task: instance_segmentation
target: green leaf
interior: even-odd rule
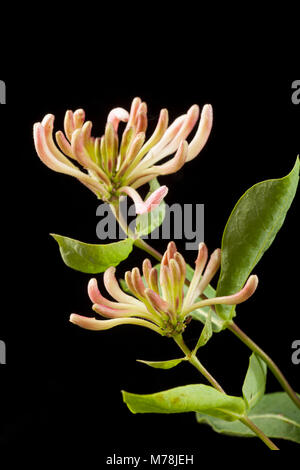
[[[243,395],[247,408],[250,409],[254,407],[264,394],[266,385],[267,370],[267,366],[265,362],[258,356],[253,352],[249,360],[249,365],[242,389]]]
[[[254,408],[250,412],[248,416],[269,438],[280,438],[292,441],[300,444],[300,412],[297,406],[291,400],[285,392],[278,392],[264,395]],[[232,422],[230,423],[218,418],[205,416],[203,413],[197,413],[197,421],[200,423],[208,423],[216,432],[228,435],[247,437],[254,437],[255,435],[251,430],[240,422]]]
[[[161,225],[165,217],[165,203],[163,199],[160,204],[154,209],[151,212],[139,215],[136,219],[136,232],[139,238],[147,235],[152,232]],[[147,200],[150,195],[161,186],[155,177],[149,182],[150,189],[145,199]]]
[[[211,311],[210,307],[203,307],[205,308],[198,309],[194,311],[189,314],[193,319],[201,322],[205,325],[207,319],[209,314],[210,311],[211,313],[211,320],[212,330],[214,333],[218,333],[226,328],[226,324],[223,320],[218,317],[214,311]]]
[[[165,369],[170,369],[176,366],[183,361],[187,360],[185,359],[187,358],[178,358],[180,359],[175,359],[164,361],[154,361],[136,360],[139,362],[147,365],[154,368]]]
[[[132,249],[133,244],[133,240],[129,238],[118,242],[100,245],[96,244],[88,244],[70,238],[55,234],[50,235],[56,240],[59,245],[61,256],[66,265],[76,270],[87,273],[95,273],[93,274],[104,272],[109,266],[117,266],[122,261],[127,258]]]
[[[194,349],[193,353],[196,354],[196,353],[200,347],[203,347],[209,340],[212,336],[213,332],[212,328],[211,315],[211,311],[212,313],[211,309],[207,317],[206,321],[199,338],[195,348]]]
[[[299,158],[297,158],[294,168],[288,175],[282,178],[269,180],[258,183],[245,192],[235,206],[228,220],[223,233],[222,244],[221,272],[217,288],[217,296],[224,296],[233,294],[242,288],[249,275],[264,253],[270,246],[283,223],[286,215],[295,195],[299,178]],[[235,314],[235,306],[216,305],[217,313],[224,319],[231,319]]]
[[[245,407],[244,400],[240,397],[233,397],[222,393],[209,386],[200,384],[183,386],[152,394],[144,395],[138,395],[122,391],[123,399],[132,413],[178,413],[196,411],[202,412],[206,414],[224,419],[230,421],[238,419],[245,411]]]

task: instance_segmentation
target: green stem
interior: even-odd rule
[[[205,377],[212,386],[222,393],[225,393],[222,387],[206,369],[201,363],[198,359],[189,349],[184,342],[182,335],[178,335],[173,337],[174,340],[186,356],[188,361]]]
[[[265,362],[282,387],[299,409],[300,407],[300,399],[290,385],[278,367],[270,357],[253,341],[233,322],[230,322],[227,327],[233,333],[254,352],[260,356]],[[137,236],[130,230],[122,216],[118,203],[116,204],[110,204],[111,208],[120,226],[127,235],[134,240],[134,244],[138,247],[154,257],[158,261],[162,260],[162,255],[143,240],[135,237]]]
[[[184,353],[188,361],[205,377],[212,386],[220,392],[225,394],[225,392],[221,386],[217,381],[207,370],[201,363],[196,356],[196,355],[192,353],[186,345],[183,339],[182,335],[178,335],[173,338],[176,343]],[[257,427],[250,419],[247,415],[239,416],[239,420],[246,426],[254,432],[265,444],[269,449],[274,450],[279,450],[279,448],[264,434],[262,430]]]
[[[232,321],[228,324],[227,328],[234,334],[246,345],[255,353],[264,360],[268,367],[276,378],[282,387],[286,392],[299,409],[300,407],[300,400],[299,398],[286,379],[278,367],[270,357],[252,340]]]
[[[142,239],[138,238],[128,226],[121,213],[119,203],[114,203],[116,204],[110,204],[111,209],[117,221],[122,229],[126,234],[126,235],[134,240],[134,244],[141,249],[154,257],[157,261],[161,261],[162,257],[162,255]]]
[[[240,421],[254,432],[268,447],[269,449],[274,450],[280,450],[263,432],[263,431],[256,426],[254,422],[250,420],[248,416],[243,416],[245,417],[240,418]]]
[[[113,203],[115,204],[110,204],[110,207],[118,223],[127,236],[135,240],[136,236],[135,235],[128,226],[122,215],[121,210],[120,212],[120,207],[119,203]]]
[[[228,324],[227,328],[234,334],[246,345],[254,352],[262,358],[265,362],[270,370],[278,381],[279,383],[294,403],[300,410],[300,399],[296,393],[290,385],[279,368],[271,358],[252,340],[233,322]],[[147,249],[152,248],[148,244],[146,250],[141,244],[140,247],[141,249],[145,249],[148,253],[153,254]],[[155,258],[160,260],[163,256],[156,252]],[[160,256],[160,258],[157,257]]]
[[[161,261],[162,257],[162,255],[156,250],[143,240],[144,239],[137,238],[134,243],[135,245],[146,252],[154,257],[157,261]]]

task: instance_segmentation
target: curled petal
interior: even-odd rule
[[[134,168],[134,166],[136,157],[143,144],[145,140],[145,133],[143,132],[139,132],[134,138],[131,142],[127,149],[125,157],[123,162],[119,169],[118,176],[120,177],[127,173],[132,171],[132,164]]]
[[[137,115],[136,129],[136,133],[142,132],[146,132],[146,131],[148,125],[147,112],[147,108],[146,103],[141,103]]]
[[[65,133],[69,141],[70,142],[71,142],[73,131],[74,133],[75,127],[73,113],[71,110],[68,110],[65,115],[64,122],[64,127]]]
[[[133,188],[126,186],[121,188],[120,187],[120,192],[123,192],[127,194],[133,201],[135,205],[136,211],[137,214],[141,213],[146,212],[144,209],[144,202],[138,193]]]
[[[141,186],[147,183],[156,177],[157,177],[157,173],[150,173],[143,176],[140,176],[135,179],[131,179],[130,177],[130,184],[134,189],[138,189]],[[147,173],[147,170],[146,171]]]
[[[195,309],[200,308],[211,305],[221,304],[230,305],[236,305],[241,303],[247,300],[252,296],[256,289],[258,284],[258,277],[255,275],[251,275],[248,279],[244,287],[237,293],[232,295],[207,299],[194,304],[186,309],[185,308],[184,314],[187,314]]]
[[[181,276],[184,282],[186,275],[186,263],[182,255],[178,252],[177,251],[174,255],[174,258],[177,262],[179,266],[181,272]]]
[[[216,249],[212,254],[208,263],[205,269],[204,273],[198,286],[196,290],[196,296],[195,298],[200,295],[201,295],[215,275],[219,268],[221,263],[221,251],[220,249]]]
[[[199,115],[199,105],[193,105],[189,110],[183,123],[179,130],[171,142],[167,146],[163,148],[160,154],[160,159],[164,158],[164,157],[169,155],[176,151],[181,141],[186,139],[186,137],[190,134],[196,123],[198,119]]]
[[[160,113],[159,119],[156,127],[151,137],[145,143],[139,152],[136,158],[137,162],[139,162],[143,157],[163,136],[167,128],[168,124],[168,110],[166,109],[162,109]]]
[[[95,172],[101,179],[105,183],[109,185],[110,181],[104,171],[97,165],[93,161],[84,147],[82,131],[81,129],[76,129],[72,136],[72,142],[71,144],[73,153],[82,166]],[[104,193],[104,188],[101,186],[101,192]],[[90,125],[91,127],[91,122]]]
[[[128,317],[133,316],[141,316],[145,318],[150,317],[147,315],[147,311],[141,302],[142,309],[139,308],[139,306],[130,304],[122,304],[115,302],[115,308],[97,303],[92,306],[92,309],[102,316],[110,318]],[[123,308],[120,307],[123,306]]]
[[[150,272],[152,268],[152,265],[150,260],[149,259],[145,259],[142,266],[143,274],[147,284],[149,285],[149,280]]]
[[[183,309],[185,309],[192,304],[197,296],[197,288],[201,278],[202,273],[206,264],[208,256],[208,251],[205,243],[201,242],[199,245],[199,249],[198,254],[195,265],[195,269],[194,274],[187,292],[184,300]]]
[[[82,141],[84,146],[88,146],[92,141],[91,134],[92,126],[92,122],[90,121],[86,121],[88,122],[85,122],[81,129]]]
[[[48,114],[43,119],[41,124],[44,130],[44,132],[45,140],[50,151],[54,156],[56,159],[62,162],[71,167],[76,168],[58,149],[55,144],[52,137],[54,122],[54,115]]]
[[[166,313],[170,307],[169,303],[164,300],[155,292],[151,289],[147,288],[145,290],[145,294],[148,300],[155,309],[161,312],[162,312]]]
[[[101,330],[106,330],[114,327],[119,325],[128,324],[143,326],[149,328],[158,333],[162,335],[162,330],[157,326],[149,321],[144,320],[139,318],[119,318],[107,320],[97,320],[94,318],[90,318],[86,317],[76,314],[71,314],[70,318],[70,322],[79,326],[86,329],[98,331]]]
[[[105,287],[108,292],[115,300],[119,302],[132,304],[140,306],[140,302],[138,300],[122,291],[120,288],[118,283],[115,277],[115,269],[114,267],[110,267],[105,271],[104,276],[104,283]]]
[[[100,147],[101,139],[100,137],[96,137],[94,141],[94,150],[95,160],[98,166],[102,165],[101,164],[101,152]]]
[[[73,176],[77,178],[84,184],[94,191],[102,192],[101,186],[93,178],[82,172],[69,162],[69,165],[63,161],[57,159],[55,155],[50,151],[45,135],[45,130],[41,123],[36,123],[34,126],[34,135],[35,147],[38,155],[44,164],[51,169],[57,172],[67,174]],[[63,156],[67,161],[67,158]]]
[[[133,138],[134,138],[134,128],[132,127],[130,127],[123,132],[120,148],[120,163],[122,163],[126,156],[128,150]]]
[[[90,300],[94,303],[103,304],[109,306],[110,306],[111,302],[103,297],[100,292],[98,286],[97,280],[95,278],[91,278],[88,284],[88,293]]]
[[[127,122],[129,118],[129,113],[124,109],[120,107],[119,107],[112,109],[108,115],[107,121],[108,123],[112,123],[113,126],[116,133],[118,130],[119,123],[120,121],[124,122]]]
[[[104,140],[105,142],[106,166],[106,170],[110,175],[115,168],[115,165],[117,157],[117,150],[115,145],[115,141],[116,135],[113,125],[109,121],[106,125]]]
[[[170,241],[168,244],[166,252],[167,258],[169,263],[170,261],[170,260],[174,258],[175,253],[177,252],[177,248],[175,243],[174,241]]]
[[[213,111],[211,105],[205,105],[202,110],[201,116],[199,124],[198,129],[194,137],[188,146],[187,161],[191,160],[197,156],[203,148],[207,141],[211,131],[213,120]]]
[[[57,143],[60,148],[64,154],[73,159],[75,159],[74,155],[73,154],[71,146],[69,142],[66,138],[62,131],[57,131],[55,135]]]
[[[126,128],[127,129],[130,127],[135,127],[136,125],[136,119],[138,110],[141,103],[141,99],[138,97],[137,97],[133,99],[130,111],[129,118]]]
[[[160,285],[162,290],[163,298],[170,303],[172,303],[172,297],[170,291],[171,286],[170,283],[170,271],[168,266],[164,265],[161,264],[160,271]]]
[[[170,278],[172,295],[173,309],[175,311],[177,310],[179,306],[179,301],[180,303],[180,308],[181,306],[182,299],[182,295],[181,276],[180,269],[177,263],[174,259],[171,259],[169,263],[170,273]]]
[[[179,285],[179,284],[181,280],[181,273],[180,268],[177,262],[172,258],[169,263],[170,270],[171,276],[172,281],[173,285]]]
[[[149,275],[149,282],[148,284],[149,286],[154,292],[159,293],[158,282],[158,273],[156,268],[152,268]]]
[[[135,171],[139,171],[148,167],[154,164],[161,159],[161,152],[163,148],[171,142],[179,131],[185,120],[186,115],[182,115],[175,119],[165,132],[161,139],[159,141],[150,151],[144,158],[137,167]]]
[[[102,316],[109,318],[113,318],[128,317],[128,311],[125,309],[117,309],[103,305],[97,303],[92,306],[92,309]]]
[[[137,291],[135,287],[132,279],[132,275],[131,271],[126,271],[125,274],[125,281],[127,285],[128,288],[132,294],[139,298],[140,298],[139,292]]]
[[[142,279],[140,273],[139,269],[136,266],[132,271],[132,281],[136,292],[142,297],[144,296],[145,287]]]
[[[134,303],[134,304],[126,302],[114,302],[109,300],[102,296],[99,290],[96,278],[92,278],[88,284],[88,293],[89,297],[93,303],[99,305],[109,307],[118,310],[118,309],[123,310],[127,309],[128,312],[133,312],[137,313],[140,311],[145,312],[147,311],[143,303],[141,302]]]
[[[145,212],[149,212],[151,211],[158,206],[167,194],[168,190],[167,186],[162,186],[156,190],[149,196],[145,202],[146,208]]]
[[[163,175],[171,174],[176,172],[181,169],[186,161],[188,152],[188,145],[187,141],[182,141],[179,146],[177,151],[174,157],[167,162],[161,165],[154,166],[149,169],[152,173],[153,170],[158,172],[158,174]]]
[[[165,163],[161,165],[155,165],[143,170],[140,170],[140,173],[137,172],[137,169],[129,175],[128,183],[135,187],[141,186],[141,180],[146,182],[158,175],[165,175],[174,173],[180,169],[181,169],[185,162],[186,162],[188,150],[188,145],[187,141],[182,141],[174,157]],[[147,181],[147,175],[155,175],[150,177]]]
[[[161,266],[168,266],[169,260],[168,262],[168,257],[167,250],[163,255],[163,256],[161,260]],[[161,278],[160,277],[160,282],[162,282]]]
[[[126,193],[133,201],[135,205],[136,211],[137,214],[141,214],[149,212],[159,205],[166,195],[169,189],[165,186],[162,186],[153,192],[144,203],[142,199],[135,189],[131,187],[126,186],[121,188],[120,187],[120,192]]]
[[[82,109],[78,109],[74,112],[73,117],[74,125],[75,129],[78,129],[82,127],[85,120],[85,111]]]

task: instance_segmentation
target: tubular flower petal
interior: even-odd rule
[[[212,127],[212,109],[210,105],[205,105],[202,111],[197,131],[189,144],[187,138],[194,128],[198,120],[200,112],[198,105],[193,105],[184,115],[180,116],[168,127],[169,118],[167,109],[161,110],[155,130],[150,137],[146,139],[146,133],[148,124],[147,105],[138,98],[133,99],[130,112],[118,106],[111,110],[108,115],[104,135],[96,138],[91,135],[92,123],[86,120],[85,110],[81,109],[74,111],[68,110],[65,115],[64,122],[64,132],[60,131],[55,132],[56,144],[53,138],[54,115],[47,114],[41,122],[34,125],[34,143],[38,155],[45,165],[54,171],[67,174],[76,178],[96,194],[98,198],[106,202],[111,203],[118,201],[119,197],[128,193],[127,188],[135,190],[159,175],[165,175],[173,173],[181,169],[184,164],[197,156],[207,141]],[[162,193],[153,194],[153,200],[143,201],[138,197],[130,194],[136,204],[137,213],[148,212],[154,208],[160,195],[167,191],[162,189]],[[120,140],[118,135],[120,122],[127,123]],[[174,154],[171,158],[162,164],[156,165],[161,159]]]
[[[119,108],[114,108],[109,114],[107,120],[108,123],[112,123],[113,126],[116,133],[118,130],[119,123],[120,121],[124,122],[127,122],[129,118],[129,114],[125,109],[118,107]]]
[[[237,293],[233,295],[226,296],[207,299],[194,304],[185,310],[185,313],[188,313],[196,309],[212,305],[221,304],[232,305],[236,305],[241,303],[247,300],[252,296],[256,289],[258,284],[258,277],[255,275],[251,275],[248,279],[244,287]]]
[[[160,334],[162,334],[159,328],[155,325],[150,322],[139,318],[119,318],[107,320],[97,320],[94,318],[90,318],[86,317],[76,314],[71,314],[70,318],[70,322],[75,324],[83,328],[90,330],[96,330],[96,331],[109,329],[119,325],[128,324],[142,326],[149,328]]]
[[[219,304],[235,305],[243,302],[253,295],[257,287],[258,279],[256,275],[251,275],[242,289],[233,295],[211,298],[200,300],[201,296],[220,266],[221,250],[216,248],[208,261],[208,251],[204,242],[200,244],[193,278],[185,295],[183,289],[186,276],[186,263],[183,257],[178,251],[174,242],[170,242],[162,258],[160,266],[160,277],[156,268],[152,266],[149,260],[145,259],[142,266],[143,278],[141,276],[140,270],[136,267],[125,273],[126,290],[130,292],[131,296],[122,291],[115,277],[115,267],[109,267],[104,274],[104,284],[109,294],[113,297],[115,301],[107,300],[99,291],[96,279],[91,279],[88,285],[88,293],[93,304],[92,309],[107,320],[98,320],[94,318],[89,318],[74,314],[70,316],[70,321],[84,328],[95,330],[109,329],[115,326],[123,324],[134,324],[147,327],[164,336],[175,336],[182,333],[190,319],[189,314],[194,310],[204,307]]]
[[[161,187],[154,191],[148,198],[145,203],[141,198],[135,189],[131,187],[124,187],[120,189],[129,196],[134,202],[137,214],[141,214],[149,212],[159,205],[166,195],[169,189],[165,186],[161,186]]]

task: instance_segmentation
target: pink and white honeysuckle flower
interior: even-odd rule
[[[251,275],[242,289],[234,295],[198,300],[220,267],[221,249],[214,250],[208,262],[208,250],[204,243],[200,243],[194,274],[185,296],[183,288],[186,277],[186,263],[183,257],[178,251],[174,242],[170,242],[160,264],[160,272],[153,266],[148,258],[144,260],[142,268],[143,278],[138,268],[134,268],[125,274],[125,281],[128,290],[132,295],[124,292],[120,287],[115,277],[115,268],[111,267],[106,270],[104,276],[104,284],[107,291],[114,300],[106,299],[99,291],[96,279],[91,279],[88,286],[88,293],[93,304],[92,309],[100,315],[109,319],[101,320],[73,314],[69,317],[71,322],[81,327],[92,330],[106,330],[118,325],[127,324],[133,324],[147,327],[164,336],[172,337],[182,333],[186,326],[191,312],[199,308],[220,304],[236,305],[245,301],[253,294],[256,289],[258,282],[257,276]]]
[[[158,176],[170,174],[179,170],[184,164],[197,156],[204,146],[209,136],[212,125],[212,109],[211,105],[205,105],[202,110],[198,128],[189,145],[186,140],[198,121],[200,113],[198,105],[194,105],[183,115],[174,120],[172,124],[168,126],[168,109],[162,109],[155,129],[152,135],[146,141],[146,132],[148,124],[147,111],[147,105],[138,98],[134,98],[129,112],[122,108],[114,108],[108,115],[104,135],[96,138],[91,135],[92,121],[85,121],[85,113],[83,109],[66,112],[64,122],[64,132],[56,131],[56,144],[53,138],[54,116],[48,113],[41,122],[34,125],[34,137],[35,147],[39,157],[50,169],[73,176],[83,183],[101,199],[112,204],[122,195],[127,195],[133,199],[138,213],[148,212],[166,196],[167,187],[160,188],[152,194],[152,200],[144,203],[138,194],[136,189]],[[118,130],[120,122],[127,123],[123,133],[119,140]],[[156,164],[161,160],[175,153],[172,158],[161,164]]]

